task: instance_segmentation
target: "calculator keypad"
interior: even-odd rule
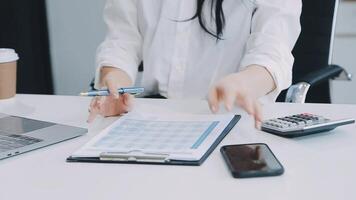
[[[264,122],[262,125],[263,127],[276,130],[283,131],[287,131],[295,129],[302,129],[305,127],[311,126],[313,125],[325,123],[331,121],[321,116],[320,116],[307,113],[303,113],[303,114],[294,115],[281,118],[272,119]]]
[[[261,128],[262,131],[283,137],[289,138],[293,138],[298,137],[315,134],[318,133],[327,132],[332,130],[339,126],[341,126],[355,123],[355,119],[350,119],[352,118],[347,119],[331,120],[320,116],[307,113],[302,114],[294,115],[268,120],[263,122]]]

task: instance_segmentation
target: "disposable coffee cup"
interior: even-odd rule
[[[0,99],[8,99],[14,97],[16,94],[16,80],[17,66],[17,62],[19,58],[17,53],[12,49],[1,49],[0,47]]]

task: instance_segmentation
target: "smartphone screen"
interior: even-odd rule
[[[283,174],[284,168],[266,144],[244,144],[242,145],[233,145],[223,146],[221,149],[224,158],[233,176],[236,178],[261,177],[266,176],[275,176]]]

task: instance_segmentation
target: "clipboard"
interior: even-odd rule
[[[216,148],[230,131],[234,128],[236,124],[240,121],[241,117],[240,115],[235,115],[208,149],[199,160],[167,159],[169,156],[168,154],[150,153],[146,153],[136,152],[132,153],[106,152],[101,153],[100,156],[94,157],[78,157],[72,156],[68,157],[66,161],[71,163],[75,162],[94,163],[107,163],[138,164],[142,164],[165,165],[170,165],[193,166],[201,166],[204,162]]]

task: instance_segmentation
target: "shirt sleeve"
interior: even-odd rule
[[[255,11],[252,18],[251,33],[246,46],[246,52],[241,62],[241,69],[243,69],[250,65],[259,65],[265,67],[273,77],[276,85],[276,89],[261,99],[272,101],[275,101],[281,91],[289,87],[292,82],[292,69],[294,61],[294,58],[291,52],[297,40],[301,30],[300,21],[300,17],[302,6],[301,0],[253,0],[255,5]]]
[[[137,0],[107,0],[104,10],[104,20],[107,26],[108,30],[105,40],[102,42],[97,51],[96,62],[97,67],[95,81],[95,88],[99,88],[100,70],[103,66],[108,66],[118,68],[126,72],[132,80],[134,82],[136,78],[139,64],[142,60],[142,37],[139,30],[138,23]]]

